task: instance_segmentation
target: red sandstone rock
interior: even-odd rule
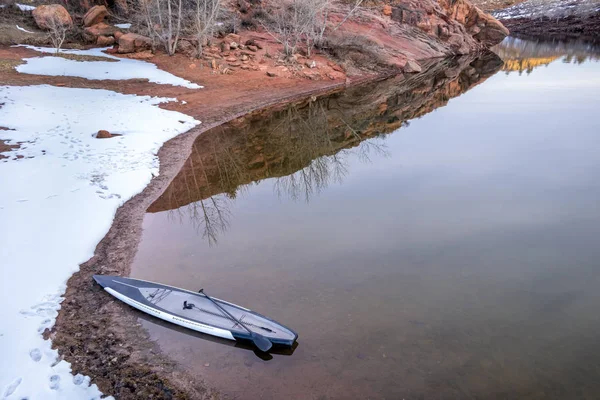
[[[133,33],[122,34],[118,40],[119,48],[118,52],[122,54],[125,53],[132,53],[144,50],[150,49],[152,44],[151,39],[141,35]]]
[[[84,27],[89,27],[97,24],[103,22],[108,15],[108,11],[105,6],[96,5],[88,10],[86,14],[84,15],[83,19],[83,23]]]
[[[84,35],[87,40],[91,42],[96,42],[96,38],[100,36],[114,36],[117,31],[118,33],[118,28],[107,24],[102,22],[92,26],[84,28]]]
[[[96,44],[99,46],[104,47],[110,46],[114,44],[115,42],[115,38],[111,36],[98,36]]]
[[[42,29],[49,29],[53,23],[59,24],[63,26],[71,26],[73,22],[71,17],[67,10],[61,5],[57,4],[52,4],[50,5],[42,5],[38,6],[33,10],[32,14],[38,27]]]
[[[113,137],[113,135],[109,132],[106,130],[99,130],[97,134],[96,133],[96,138],[100,139],[104,139]]]

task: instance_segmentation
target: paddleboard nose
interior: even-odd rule
[[[94,280],[100,285],[103,287],[106,287],[110,285],[111,279],[112,278],[111,276],[99,275],[93,275]]]

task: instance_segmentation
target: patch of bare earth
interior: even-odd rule
[[[19,145],[9,144],[7,144],[5,140],[0,139],[0,159],[8,158],[4,153],[10,152],[12,150],[19,148]],[[2,127],[0,127],[0,130],[8,130],[8,128]]]

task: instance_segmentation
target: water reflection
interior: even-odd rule
[[[147,321],[144,325],[163,351],[189,372],[204,378],[223,393],[223,398],[246,399],[600,399],[600,316],[600,247],[596,244],[600,233],[600,119],[600,63],[587,60],[582,64],[564,63],[560,59],[527,75],[497,73],[472,90],[464,92],[499,68],[481,69],[472,61],[455,69],[441,67],[429,73],[367,86],[352,93],[338,94],[324,102],[332,144],[312,153],[328,157],[384,134],[387,158],[370,151],[371,163],[362,163],[356,155],[346,157],[344,185],[332,184],[306,204],[302,191],[295,202],[284,191],[280,200],[274,194],[276,178],[296,173],[314,160],[296,152],[309,147],[287,132],[272,133],[289,108],[277,110],[279,117],[259,114],[238,122],[239,132],[204,138],[204,169],[190,170],[155,207],[182,207],[214,196],[235,197],[228,205],[231,215],[228,231],[213,248],[199,238],[190,220],[174,225],[163,211],[145,215],[143,236],[131,271],[134,277],[191,289],[211,287],[211,293],[275,318],[299,331],[301,344],[291,357],[277,356],[266,363],[249,351],[201,339]],[[241,171],[216,164],[212,145],[229,142],[229,156],[243,161]],[[344,127],[349,126],[365,139],[359,142]],[[302,127],[291,132],[310,137]],[[229,177],[225,184],[211,175]],[[439,106],[461,93],[445,107]],[[399,126],[398,134],[386,134]]]
[[[224,346],[238,349],[253,353],[258,358],[263,361],[269,361],[274,359],[274,356],[292,356],[300,344],[297,340],[292,347],[286,346],[275,345],[270,349],[268,353],[259,351],[253,343],[249,341],[233,341],[195,331],[155,318],[143,312],[134,311],[143,324],[156,330],[159,327],[166,332],[170,331],[191,338],[198,339]]]
[[[566,63],[582,64],[588,60],[600,60],[600,46],[584,42],[570,41],[569,42],[554,40],[524,40],[514,37],[507,37],[504,41],[493,48],[493,50],[504,62],[502,69],[505,73],[517,72],[521,75],[524,71],[528,76],[535,69],[540,67],[547,66],[551,63],[560,59]]]
[[[274,179],[274,189],[278,196],[307,202],[333,183],[341,183],[348,173],[348,161],[352,156],[363,162],[369,162],[372,156],[385,157],[389,155],[385,142],[386,135],[408,125],[411,119],[418,118],[448,103],[450,99],[460,95],[494,74],[502,66],[502,61],[491,52],[478,58],[468,57],[452,59],[430,64],[424,73],[399,77],[350,89],[327,97],[313,98],[273,111],[259,113],[244,117],[200,135],[193,145],[192,152],[183,168],[162,196],[151,205],[148,211],[152,213],[171,210],[169,217],[174,220],[190,219],[198,233],[213,246],[230,225],[232,202],[250,185],[265,179]]]

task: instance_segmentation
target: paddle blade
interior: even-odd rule
[[[266,352],[271,349],[272,345],[272,342],[265,337],[259,334],[253,332],[252,335],[252,339],[254,343],[258,349],[264,352]]]

